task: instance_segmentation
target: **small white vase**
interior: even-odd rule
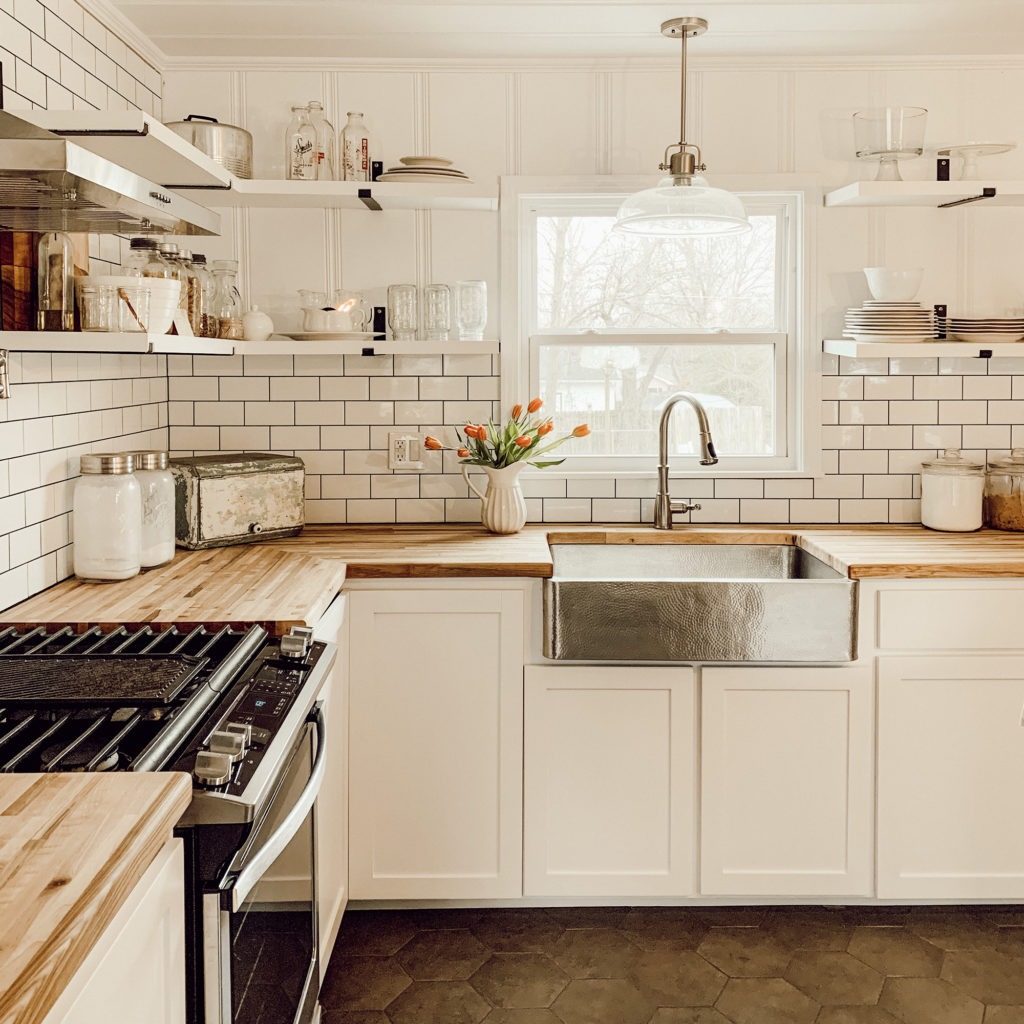
[[[462,474],[471,490],[482,500],[481,523],[488,531],[500,534],[512,534],[521,530],[528,518],[525,501],[518,478],[524,464],[515,463],[500,469],[478,466],[488,477],[486,490],[481,492],[468,477],[468,464],[461,465]]]

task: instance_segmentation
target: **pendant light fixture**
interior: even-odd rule
[[[668,20],[661,25],[662,35],[681,39],[680,139],[676,144],[668,146],[659,169],[670,172],[656,187],[639,192],[627,198],[620,207],[614,228],[619,231],[650,236],[717,236],[745,232],[751,228],[742,203],[733,193],[711,187],[699,173],[705,170],[699,146],[686,141],[686,72],[687,38],[705,33],[708,21],[697,17],[681,17]]]

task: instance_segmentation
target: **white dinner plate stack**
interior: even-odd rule
[[[903,343],[935,341],[935,324],[932,311],[915,301],[891,302],[868,300],[860,308],[848,310],[845,316],[844,335],[859,342],[876,343]]]
[[[386,172],[380,174],[378,180],[385,182],[436,182],[453,181],[472,182],[470,178],[462,171],[453,166],[453,162],[445,158],[432,156],[408,156],[400,158],[400,166],[388,168]]]
[[[1017,342],[1024,339],[1024,318],[973,318],[952,316],[947,318],[939,318],[938,323],[940,330],[953,340],[986,344],[1006,343]]]

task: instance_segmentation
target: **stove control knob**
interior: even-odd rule
[[[292,627],[288,633],[280,638],[280,652],[283,657],[300,660],[305,658],[310,648],[312,641],[312,629],[305,627]]]
[[[232,764],[242,759],[245,753],[246,746],[244,737],[235,731],[215,731],[211,734],[209,744],[210,751],[226,755]]]
[[[198,751],[194,768],[194,775],[198,783],[205,786],[213,787],[223,785],[230,781],[232,762],[231,758],[224,753],[209,751]]]
[[[223,726],[223,731],[241,736],[243,741],[243,753],[251,746],[252,740],[252,727],[251,723],[243,722],[230,722]]]

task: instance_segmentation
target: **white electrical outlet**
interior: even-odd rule
[[[422,459],[422,439],[419,435],[396,431],[390,431],[389,436],[388,463],[389,469],[396,471],[421,471],[425,468]]]

